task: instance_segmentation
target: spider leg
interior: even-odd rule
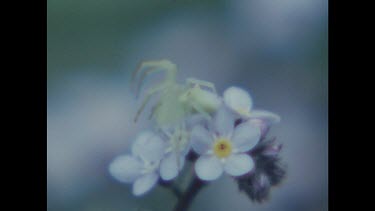
[[[146,105],[153,95],[159,91],[163,90],[165,88],[164,84],[162,84],[153,88],[151,88],[147,91],[146,96],[142,103],[140,108],[138,110],[134,119],[134,122],[137,122],[139,116],[142,112]]]
[[[165,69],[158,69],[158,67],[154,67],[150,69],[149,69],[142,74],[139,82],[136,89],[136,97],[137,99],[140,93],[140,90],[142,86],[144,80],[147,75],[153,72],[153,73],[157,72],[166,71]]]
[[[140,77],[137,88],[136,89],[136,96],[138,97],[140,90],[141,87],[145,78],[151,73],[166,71],[165,83],[175,81],[176,73],[177,73],[177,69],[176,65],[167,60],[157,60],[155,61],[150,61],[142,62],[137,70],[133,73],[132,77],[132,81],[135,82],[135,77],[139,71],[140,72],[146,69]]]
[[[138,67],[132,74],[131,80],[134,81],[135,81],[135,78],[138,72],[140,72],[144,69],[153,67],[158,66],[162,66],[166,64],[171,63],[170,61],[166,60],[154,60],[150,61],[143,61],[140,63],[139,63]]]
[[[161,128],[162,132],[163,132],[169,137],[167,138],[171,138],[173,135],[173,134],[169,132],[166,128]]]
[[[207,81],[195,79],[196,78],[187,78],[186,81],[189,85],[193,85],[204,86],[208,88],[212,89],[212,90],[216,95],[216,89],[213,83]]]
[[[203,115],[203,117],[207,119],[207,120],[211,120],[212,118],[209,114],[209,113],[204,110],[201,106],[193,101],[189,102],[191,103],[193,109],[194,109],[199,113]]]
[[[175,153],[176,157],[176,159],[178,170],[180,170],[180,165],[181,167],[180,160],[180,153],[178,147],[175,148],[173,153]],[[174,128],[174,134],[177,134],[178,135],[177,139],[179,140],[173,140],[179,142],[181,137],[180,135],[181,131],[181,125],[176,125]],[[176,138],[175,136],[174,138]]]
[[[155,111],[157,107],[159,107],[161,104],[159,101],[156,105],[152,106],[150,115],[149,115],[148,119],[150,120],[152,118]]]

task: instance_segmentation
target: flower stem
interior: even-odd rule
[[[201,189],[206,183],[200,180],[196,177],[194,176],[187,189],[181,196],[178,201],[175,207],[174,206],[174,211],[187,211],[192,202],[194,198]]]

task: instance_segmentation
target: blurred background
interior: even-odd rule
[[[248,89],[254,99],[255,107],[272,111],[282,116],[282,122],[272,128],[271,132],[284,146],[282,155],[288,169],[286,178],[282,184],[272,190],[270,200],[262,204],[253,203],[244,194],[239,192],[237,186],[231,178],[223,176],[201,191],[191,206],[191,210],[204,210],[315,211],[328,210],[328,65],[328,9],[327,0],[136,0],[47,0],[47,43],[48,89],[47,148],[47,175],[48,211],[72,210],[89,211],[104,210],[171,210],[177,199],[167,190],[159,186],[140,199],[131,195],[131,185],[121,184],[110,177],[107,170],[109,162],[116,156],[127,151],[129,146],[139,131],[151,125],[143,115],[138,125],[133,123],[134,114],[140,104],[130,89],[130,76],[141,60],[168,59],[179,65],[179,79],[182,83],[187,76],[213,82],[220,93],[229,86],[235,85]]]

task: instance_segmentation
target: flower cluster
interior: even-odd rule
[[[249,93],[239,87],[231,87],[226,89],[221,96],[213,92],[197,89],[197,85],[180,96],[189,97],[194,93],[194,98],[188,98],[191,100],[179,101],[185,112],[179,122],[171,125],[159,125],[153,130],[141,132],[133,143],[129,154],[117,156],[109,165],[109,172],[116,179],[121,182],[133,184],[133,194],[137,196],[144,194],[150,190],[160,181],[170,181],[177,177],[183,168],[189,154],[193,153],[196,158],[194,162],[194,172],[201,181],[211,181],[217,179],[224,173],[237,179],[240,186],[256,198],[257,194],[250,191],[247,187],[256,184],[255,180],[262,180],[260,173],[253,173],[260,164],[258,153],[251,153],[264,144],[261,143],[271,125],[280,121],[280,117],[272,112],[253,109],[253,102]],[[263,172],[268,183],[272,182],[272,177]],[[269,151],[271,147],[262,147],[262,153]],[[215,105],[208,110],[206,105]],[[255,177],[249,177],[249,175],[258,175]],[[165,102],[157,102],[162,105]],[[169,105],[171,109],[174,105]]]
[[[144,194],[150,190],[158,183],[163,184],[176,178],[183,168],[186,160],[193,162],[195,175],[202,183],[217,179],[224,173],[235,178],[239,185],[240,189],[246,192],[250,198],[260,200],[263,190],[268,190],[269,185],[262,189],[263,181],[275,184],[271,179],[283,177],[282,170],[271,171],[276,168],[269,164],[264,167],[262,160],[270,160],[265,163],[275,163],[267,153],[272,153],[274,144],[269,144],[264,147],[264,143],[260,143],[265,139],[269,126],[280,121],[280,117],[272,112],[253,109],[253,102],[249,93],[238,87],[230,87],[224,91],[222,95],[217,94],[215,87],[211,82],[190,78],[186,79],[186,84],[182,85],[176,82],[177,66],[168,60],[144,61],[133,76],[145,69],[149,69],[141,75],[137,90],[137,96],[144,78],[152,72],[162,71],[166,72],[165,80],[158,85],[148,89],[144,100],[135,117],[136,121],[151,97],[159,92],[159,99],[152,108],[151,118],[155,120],[156,126],[154,130],[141,132],[135,140],[131,148],[131,153],[116,157],[109,166],[109,172],[116,179],[121,182],[133,184],[133,194],[137,196]],[[264,169],[271,169],[265,173]],[[263,157],[258,154],[260,150]],[[279,150],[275,150],[278,155]]]

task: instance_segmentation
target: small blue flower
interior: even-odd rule
[[[235,127],[234,126],[235,120],[233,115],[228,111],[226,107],[223,107],[218,110],[211,123],[210,129],[207,129],[201,125],[198,125],[193,128],[191,134],[191,145],[194,151],[198,153],[200,156],[195,164],[195,170],[198,177],[203,180],[214,180],[218,178],[225,172],[232,176],[240,176],[247,173],[253,169],[254,165],[254,161],[246,152],[253,148],[260,141],[260,130],[249,122],[244,122]]]
[[[132,191],[134,195],[138,196],[142,195],[152,189],[157,182],[159,178],[159,166],[165,152],[166,144],[158,135],[152,132],[142,132],[137,138],[132,147],[130,155],[123,155],[119,156],[112,161],[109,167],[109,172],[113,177],[121,182],[128,183],[133,183],[133,187]]]
[[[186,156],[190,149],[189,139],[187,131],[183,128],[179,127],[175,127],[174,129],[162,129],[163,133],[166,135],[165,142],[166,143],[165,154],[161,161],[160,168],[160,175],[163,180],[171,180],[175,178],[182,169],[184,165]]]

